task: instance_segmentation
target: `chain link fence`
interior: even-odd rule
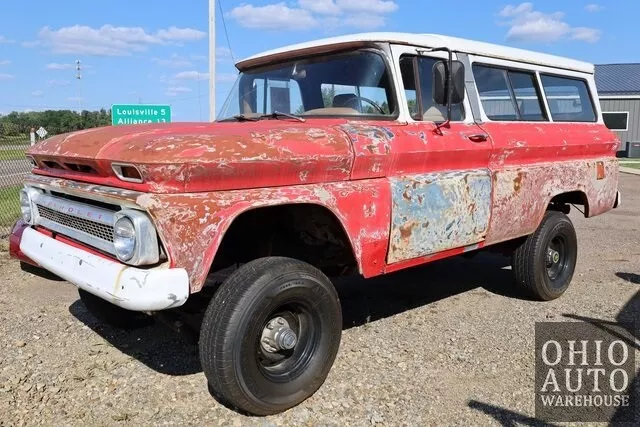
[[[13,225],[17,219],[21,216],[19,204],[19,192],[22,187],[22,182],[25,176],[30,172],[31,168],[30,162],[25,158],[25,152],[30,145],[29,135],[24,136],[0,136],[0,239],[5,240],[10,233]]]

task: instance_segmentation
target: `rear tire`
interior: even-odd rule
[[[146,326],[150,323],[151,318],[143,313],[127,310],[117,306],[82,289],[78,289],[79,295],[81,300],[87,309],[95,318],[104,323],[115,328],[127,330]]]
[[[210,386],[211,393],[224,404],[250,414],[263,416],[282,412],[300,403],[315,393],[324,382],[335,359],[340,344],[342,325],[342,313],[337,293],[333,285],[323,273],[306,263],[288,258],[270,257],[255,260],[246,264],[231,274],[214,295],[204,316],[199,342],[201,363]]]
[[[565,214],[555,211],[547,211],[538,229],[531,235],[526,238],[513,254],[512,267],[517,284],[524,288],[531,296],[539,300],[548,301],[558,298],[565,293],[572,279],[575,269],[578,249],[576,233],[572,223]]]

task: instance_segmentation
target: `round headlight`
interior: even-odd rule
[[[131,259],[135,253],[136,241],[136,231],[133,223],[128,217],[121,217],[114,223],[114,245],[116,254],[119,259],[123,261],[127,261]]]
[[[25,189],[20,190],[20,207],[22,215],[24,222],[29,223],[31,222],[32,216],[31,205],[31,201],[29,195]]]

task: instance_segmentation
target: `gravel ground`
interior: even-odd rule
[[[160,323],[127,333],[99,325],[85,310],[73,286],[22,272],[16,262],[0,253],[0,425],[112,425],[116,424],[283,425],[501,425],[532,424],[534,412],[534,324],[538,321],[562,321],[577,317],[610,320],[640,320],[640,176],[621,175],[622,207],[601,217],[586,220],[575,213],[571,215],[577,227],[580,246],[579,262],[572,286],[564,297],[548,304],[529,301],[514,288],[506,257],[483,254],[470,260],[456,258],[372,280],[355,280],[339,286],[345,314],[345,328],[339,355],[326,383],[311,399],[281,415],[263,418],[242,416],[218,404],[209,394],[198,360],[197,346]]]

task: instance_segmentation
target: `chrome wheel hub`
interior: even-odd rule
[[[298,339],[296,334],[290,327],[289,323],[283,317],[275,317],[269,321],[263,330],[260,342],[263,350],[269,353],[275,353],[284,350],[290,350],[294,348]]]
[[[560,260],[560,253],[557,251],[553,249],[549,248],[547,254],[547,263],[550,264],[557,264]]]

